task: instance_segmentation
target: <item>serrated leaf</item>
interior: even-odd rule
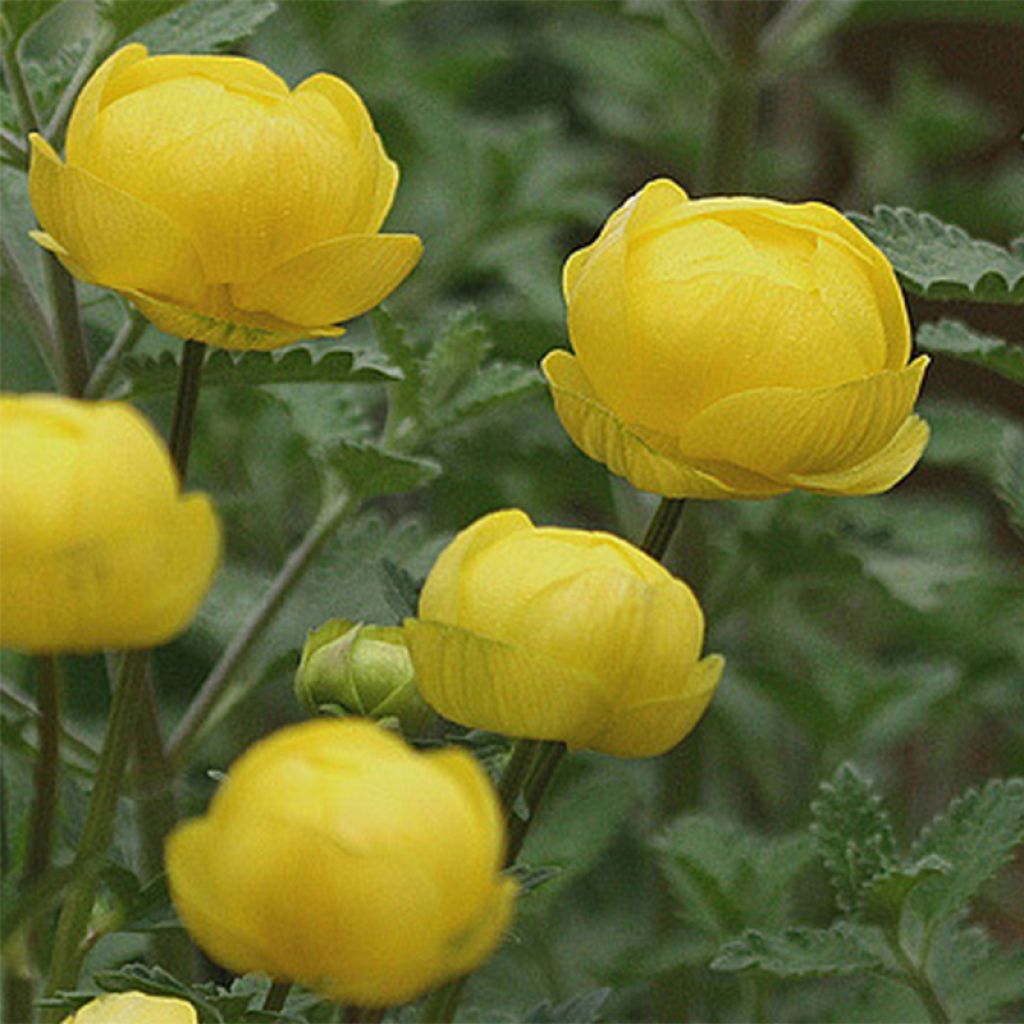
[[[985,302],[1024,303],[1024,240],[1017,240],[1008,249],[987,241],[974,239],[961,228],[944,223],[930,213],[920,213],[904,207],[892,208],[880,205],[875,207],[872,215],[850,214],[851,219],[887,255],[905,288],[932,299],[962,299]]]
[[[184,5],[187,0],[97,0],[96,9],[99,16],[111,26],[114,32],[114,41],[120,40],[150,22],[162,17],[171,11]]]
[[[1024,1000],[1024,948],[1003,950],[980,928],[950,920],[940,929],[932,945],[929,972],[953,1020],[962,1021],[1013,1020],[1006,1012],[1010,1004]]]
[[[220,349],[211,351],[203,364],[202,387],[241,386],[305,383],[375,383],[396,379],[394,371],[373,365],[361,364],[352,352],[345,350],[333,350],[323,353],[301,346],[294,346],[281,353],[251,351],[235,353]],[[159,357],[129,356],[122,361],[121,371],[128,381],[129,389],[126,397],[134,399],[176,391],[180,364],[174,355],[165,351]]]
[[[419,421],[423,416],[422,393],[424,381],[422,360],[411,344],[407,341],[405,329],[385,310],[379,307],[370,314],[375,337],[380,348],[401,373],[402,381],[394,390],[391,400],[396,403],[395,415],[399,418],[410,417]]]
[[[545,1000],[526,1010],[520,1020],[525,1024],[593,1024],[601,1019],[601,1012],[610,995],[612,990],[608,988],[601,988],[575,996],[558,1004]]]
[[[349,442],[341,442],[328,448],[326,459],[329,465],[338,472],[352,492],[363,498],[404,493],[415,490],[429,483],[441,473],[441,466],[433,460],[388,452],[374,445]]]
[[[996,492],[1005,505],[1008,513],[1009,521],[1020,537],[1024,540],[1024,431],[1014,425],[1005,427],[996,455],[995,476],[994,483]]]
[[[999,338],[979,332],[958,320],[944,319],[937,322],[924,324],[918,329],[915,340],[918,347],[933,353],[950,356],[980,365],[1017,383],[1024,384],[1024,347],[1009,344]]]
[[[950,869],[949,863],[935,854],[929,854],[919,860],[884,871],[870,880],[860,898],[860,905],[866,919],[881,925],[889,925],[899,921],[903,906],[910,893],[922,883],[937,876],[947,874]]]
[[[898,866],[896,858],[894,836],[889,818],[871,784],[858,773],[851,764],[843,764],[830,781],[821,785],[821,797],[812,804],[813,823],[812,833],[836,894],[837,906],[850,913],[858,908],[862,895],[873,878]]]
[[[275,0],[190,0],[192,1],[147,24],[131,35],[130,41],[143,43],[154,53],[198,53],[223,50],[247,37],[278,8]]]
[[[739,939],[723,946],[711,964],[712,969],[722,971],[739,971],[755,967],[780,977],[823,977],[884,969],[884,963],[866,944],[857,927],[839,923],[827,929],[800,927],[772,933],[750,930]]]
[[[423,390],[425,404],[431,408],[440,406],[462,387],[479,368],[488,349],[486,329],[474,310],[463,310],[453,316],[427,352],[423,365]]]
[[[483,414],[505,403],[522,399],[541,390],[543,381],[539,373],[533,368],[511,363],[493,362],[477,372],[452,398],[448,403],[433,413],[431,422],[435,429],[441,429]]]
[[[1017,846],[1024,842],[1024,777],[1005,780],[990,780],[982,790],[972,789],[952,801],[947,810],[924,829],[914,845],[913,856],[918,858],[934,854],[950,865],[948,873],[921,886],[915,894],[914,904],[933,924],[960,911],[982,886],[1008,862]]]

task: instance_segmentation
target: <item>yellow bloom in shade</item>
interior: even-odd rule
[[[570,256],[562,276],[573,355],[561,350],[549,353],[542,364],[563,426],[580,449],[641,489],[670,497],[757,498],[799,489],[828,494],[873,494],[892,487],[914,467],[928,440],[928,427],[912,412],[928,359],[910,361],[910,331],[904,303],[892,269],[880,251],[837,211],[819,203],[789,204],[758,198],[716,198],[693,201],[671,180],[651,181],[612,215],[595,242]]]
[[[31,135],[30,197],[42,230],[33,236],[81,279],[118,290],[163,331],[230,348],[270,349],[301,338],[343,334],[337,324],[373,308],[407,276],[423,250],[417,236],[379,234],[397,187],[398,169],[386,154],[362,100],[346,82],[328,73],[315,74],[291,91],[272,71],[252,60],[228,56],[148,55],[145,46],[131,43],[109,56],[83,87],[69,121],[64,163],[40,135]]]
[[[468,752],[449,749],[419,755],[394,735],[365,719],[315,720],[281,730],[250,748],[233,766],[204,817],[181,824],[167,841],[166,860],[172,898],[186,927],[210,957],[236,972],[262,972],[278,980],[299,982],[335,1000],[371,1006],[400,1004],[452,977],[469,972],[492,952],[510,918],[516,885],[499,874],[504,856],[504,830],[498,802],[482,769]]]
[[[81,401],[41,394],[0,397],[0,646],[35,652],[145,647],[166,641],[187,627],[211,583],[220,557],[220,527],[213,507],[205,494],[181,495],[177,476],[164,443],[140,413],[123,403]]]
[[[700,659],[704,629],[703,612],[691,591],[648,555],[613,535],[579,530],[535,527],[519,509],[487,515],[459,534],[437,559],[421,594],[418,619],[407,620],[404,627],[421,694],[439,713],[460,724],[527,738],[564,741],[572,748],[584,748],[625,757],[652,756],[673,747],[693,729],[710,701],[724,665],[718,654]]]
[[[127,992],[101,996],[85,1005],[64,1020],[62,1024],[197,1024],[197,1013],[191,1004],[180,999],[147,995],[139,992]]]

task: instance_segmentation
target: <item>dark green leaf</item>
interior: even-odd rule
[[[981,790],[973,789],[953,800],[946,812],[938,817],[923,830],[914,847],[913,856],[918,858],[933,854],[949,864],[949,871],[921,886],[915,894],[914,904],[933,922],[958,913],[985,882],[992,878],[1011,858],[1017,846],[1024,841],[1024,777],[1007,780],[992,780]]]
[[[282,353],[255,351],[235,353],[220,349],[210,352],[204,364],[202,382],[204,389],[219,386],[241,386],[304,383],[375,383],[396,379],[394,371],[360,362],[351,351],[333,350],[321,353],[302,346],[292,346]],[[164,352],[158,358],[130,356],[123,360],[121,370],[130,383],[127,396],[133,399],[176,390],[180,362],[170,353]]]
[[[799,977],[840,975],[884,969],[884,963],[869,947],[861,930],[855,926],[839,923],[827,929],[793,928],[775,933],[749,931],[741,938],[724,945],[711,964],[712,969],[723,971],[738,971],[756,967],[780,977]]]
[[[4,45],[9,40],[16,43],[31,27],[61,1],[59,0],[5,0],[0,7],[0,17],[3,27]]]
[[[892,263],[901,281],[909,290],[933,299],[964,299],[986,302],[1024,302],[1024,241],[1018,240],[1008,248],[972,238],[959,227],[945,224],[933,215],[904,208],[876,206],[872,215],[850,214],[851,218],[882,250]]]
[[[249,35],[278,8],[275,0],[190,0],[192,1],[147,24],[132,35],[130,41],[144,43],[154,53],[199,53],[226,49]]]
[[[872,786],[849,764],[844,764],[836,772],[831,782],[822,784],[820,798],[811,806],[814,819],[812,830],[818,849],[834,887],[838,906],[847,913],[856,910],[869,883],[874,877],[897,867],[892,827],[889,818]]]
[[[1024,347],[1010,344],[996,337],[978,332],[960,321],[944,319],[934,323],[925,323],[918,330],[915,338],[917,346],[928,352],[950,356],[980,365],[1018,383],[1024,384]]]
[[[187,0],[97,0],[97,13],[113,28],[115,41],[122,39],[148,23],[162,17],[171,11],[184,5]]]
[[[516,864],[508,872],[518,883],[520,896],[524,896],[536,890],[561,874],[562,868],[558,866],[541,866],[535,868],[525,864]]]
[[[474,310],[462,310],[450,319],[429,349],[423,363],[423,391],[424,401],[428,408],[435,408],[447,402],[478,370],[488,350],[487,334],[486,329]]]
[[[430,422],[435,429],[442,429],[486,412],[508,402],[519,400],[540,391],[542,383],[541,375],[533,368],[511,363],[493,362],[478,371],[452,398],[447,404],[435,411]]]
[[[433,460],[392,453],[373,445],[342,442],[329,448],[326,456],[328,464],[340,474],[352,492],[363,498],[413,491],[425,485],[441,474],[441,466]]]
[[[424,385],[424,372],[421,358],[407,339],[405,328],[383,308],[376,308],[370,316],[378,346],[401,373],[402,381],[393,391],[390,400],[395,403],[394,416],[399,419],[410,417],[415,420],[420,421],[423,415],[422,392]]]
[[[418,581],[405,569],[387,558],[382,558],[378,564],[384,585],[385,596],[399,620],[417,614],[420,594],[424,580]]]
[[[996,455],[995,484],[996,492],[1005,504],[1010,522],[1020,537],[1024,540],[1024,431],[1015,425],[1005,427]]]
[[[611,993],[611,989],[601,988],[576,996],[555,1005],[549,1000],[542,1001],[526,1011],[520,1019],[525,1024],[593,1024],[601,1019],[601,1011]]]
[[[889,869],[871,879],[861,895],[860,902],[865,918],[880,925],[891,925],[899,922],[904,903],[911,892],[924,881],[949,872],[950,866],[947,861],[933,854],[929,854],[917,861]]]

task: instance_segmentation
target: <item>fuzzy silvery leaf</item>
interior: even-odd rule
[[[934,354],[945,355],[980,365],[1017,383],[1024,384],[1024,347],[1010,344],[997,337],[979,332],[960,321],[944,319],[937,322],[924,324],[918,329],[915,340],[918,347]]]

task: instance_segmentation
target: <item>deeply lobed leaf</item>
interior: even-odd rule
[[[739,939],[724,945],[710,966],[718,971],[738,971],[756,967],[780,977],[821,977],[856,973],[866,970],[884,970],[884,964],[880,957],[870,949],[864,931],[856,926],[840,923],[826,929],[800,927],[772,933],[749,930]]]

